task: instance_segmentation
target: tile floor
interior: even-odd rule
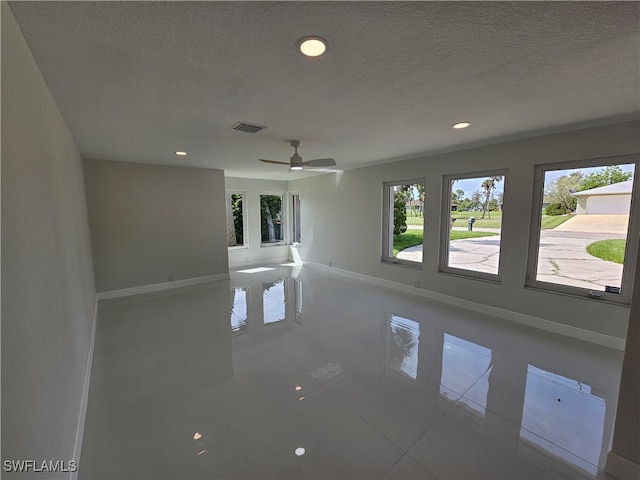
[[[488,479],[607,478],[602,471],[613,428],[622,353],[493,319],[489,317],[307,268],[273,265],[263,269],[233,272],[231,280],[100,302],[87,417],[79,478],[359,478]]]

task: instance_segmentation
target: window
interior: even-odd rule
[[[423,215],[425,195],[425,181],[415,180],[403,182],[388,182],[383,184],[383,244],[382,261],[386,262],[416,266],[422,264],[423,254],[423,235],[424,231],[423,222]]]
[[[243,209],[244,199],[244,193],[238,192],[227,192],[226,195],[227,241],[228,247],[237,247],[246,245],[244,236],[245,228],[245,221]]]
[[[527,280],[528,286],[587,296],[604,300],[626,303],[630,301],[632,274],[628,274],[635,262],[638,240],[637,214],[638,206],[631,201],[637,186],[635,175],[638,165],[637,156],[620,158],[539,166],[535,170],[536,198],[533,217],[531,250]]]
[[[459,176],[445,176],[443,192],[445,196],[443,202],[444,209],[443,214],[441,249],[441,270],[482,278],[497,279],[499,268],[504,189],[506,175],[503,170]]]
[[[301,236],[300,213],[300,198],[298,194],[292,194],[292,244],[300,244],[301,240]]]
[[[261,233],[262,245],[279,244],[283,243],[284,239],[283,234],[283,226],[282,195],[260,195],[261,227]]]

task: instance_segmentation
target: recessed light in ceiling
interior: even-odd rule
[[[468,122],[460,122],[452,125],[452,128],[457,129],[462,129],[466,128],[470,126],[470,123]]]
[[[175,154],[179,156],[186,156],[187,154],[187,152],[183,151],[176,151]]]
[[[310,57],[317,57],[323,55],[326,51],[328,47],[327,41],[321,37],[313,36],[308,36],[301,39],[297,42],[297,46],[300,52],[304,55]]]

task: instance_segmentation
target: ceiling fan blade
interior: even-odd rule
[[[308,161],[303,162],[303,165],[313,167],[326,167],[335,166],[336,164],[335,159],[331,158],[324,158],[322,159],[316,159]]]
[[[262,159],[258,159],[262,162],[276,164],[286,165],[290,165],[290,163],[288,162],[277,161]]]

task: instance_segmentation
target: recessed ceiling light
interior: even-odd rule
[[[460,122],[452,125],[452,128],[457,129],[462,129],[466,128],[470,126],[470,123],[468,122]]]
[[[187,152],[183,151],[176,151],[175,154],[179,156],[186,156],[187,154]]]
[[[328,46],[326,40],[320,37],[314,36],[309,36],[303,38],[297,42],[298,50],[304,55],[310,57],[316,57],[320,56],[326,52]]]

